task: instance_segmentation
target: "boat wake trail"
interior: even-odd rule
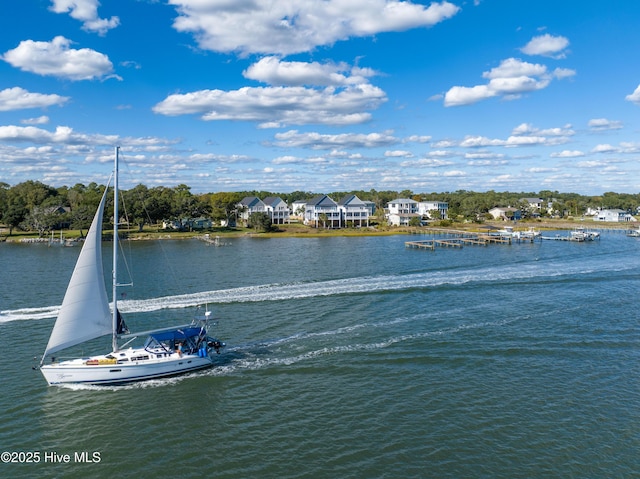
[[[138,300],[122,300],[117,303],[122,313],[149,312],[166,309],[176,309],[189,308],[204,304],[217,304],[291,300],[316,297],[352,294],[366,294],[379,292],[455,286],[471,283],[503,282],[507,281],[514,282],[528,280],[538,281],[545,279],[552,281],[576,275],[602,274],[608,271],[600,266],[597,272],[580,262],[570,265],[564,264],[561,269],[547,263],[537,262],[530,264],[506,265],[499,268],[491,267],[453,271],[433,271],[407,274],[381,275],[312,282],[280,283],[267,284],[193,293]],[[36,320],[56,317],[60,306],[39,307],[0,311],[0,323],[21,320]],[[609,264],[608,272],[621,271],[630,267],[625,265]]]

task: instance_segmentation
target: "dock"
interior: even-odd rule
[[[411,241],[405,242],[405,247],[410,248],[428,250],[435,250],[436,247],[446,247],[461,248],[465,246],[486,246],[490,244],[498,244],[509,245],[513,242],[533,242],[534,237],[515,236],[507,234],[503,234],[475,233],[466,231],[444,230],[440,230],[430,233],[447,237],[442,239],[434,239]]]
[[[437,247],[448,247],[461,248],[466,245],[469,246],[485,246],[492,242],[501,242],[503,241],[498,241],[494,238],[489,239],[477,237],[459,237],[443,240],[437,240],[433,239],[429,240],[411,241],[405,242],[405,246],[409,248],[426,249],[433,250]]]

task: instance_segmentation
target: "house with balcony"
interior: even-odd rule
[[[272,224],[284,224],[290,222],[290,211],[288,206],[286,202],[278,197],[267,197],[262,201],[266,208],[266,212],[270,216]]]
[[[341,213],[338,204],[327,195],[318,195],[307,202],[305,206],[304,217],[304,223],[307,225],[313,225],[314,227],[337,228],[342,228]]]
[[[245,224],[247,223],[251,214],[259,212],[263,213],[267,213],[267,207],[264,202],[257,197],[253,196],[244,198],[237,204],[238,217],[243,220]]]
[[[388,224],[392,226],[408,226],[413,218],[421,218],[422,216],[419,212],[419,205],[417,201],[411,199],[399,198],[388,203],[385,213]]]
[[[440,220],[448,218],[448,202],[432,201],[422,201],[418,203],[418,213],[421,215],[423,219],[440,219]]]
[[[631,214],[626,211],[619,209],[600,209],[594,217],[594,221],[613,222],[635,222],[636,220]]]
[[[338,202],[338,208],[341,215],[342,225],[347,226],[356,226],[360,227],[369,225],[369,206],[355,195],[347,195]]]

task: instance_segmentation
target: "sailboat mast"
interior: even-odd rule
[[[114,191],[113,242],[113,257],[112,280],[113,319],[112,320],[112,346],[114,352],[118,351],[117,333],[118,325],[117,296],[117,264],[118,242],[118,220],[119,216],[118,209],[118,166],[119,147],[115,146],[114,173]]]

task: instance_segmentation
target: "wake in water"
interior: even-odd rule
[[[583,276],[598,273],[616,272],[634,269],[635,265],[627,263],[599,263],[596,271],[583,261],[568,264],[564,262],[560,268],[548,262],[508,265],[456,271],[433,271],[407,274],[383,275],[313,282],[277,283],[154,298],[142,300],[122,300],[118,302],[120,311],[124,313],[150,312],[166,309],[190,308],[205,304],[244,303],[251,302],[278,301],[350,294],[366,294],[380,292],[463,285],[468,283],[515,282],[526,280],[538,281],[546,279],[551,281],[577,275]],[[0,311],[0,323],[21,320],[36,320],[56,317],[59,305],[38,308],[26,308]]]
[[[187,379],[209,377],[225,377],[248,371],[256,371],[304,363],[326,356],[362,353],[388,348],[400,343],[424,339],[455,335],[469,330],[499,327],[528,318],[527,316],[465,324],[429,331],[408,334],[394,335],[369,342],[352,342],[358,330],[370,331],[376,329],[384,329],[404,323],[408,323],[425,320],[424,315],[417,315],[409,318],[399,318],[373,323],[363,323],[331,330],[309,333],[299,333],[286,337],[254,342],[228,347],[212,368],[179,376],[119,385],[98,385],[66,384],[59,387],[74,390],[103,391],[116,391],[153,388],[176,385]],[[343,341],[338,345],[327,345],[338,341]]]

